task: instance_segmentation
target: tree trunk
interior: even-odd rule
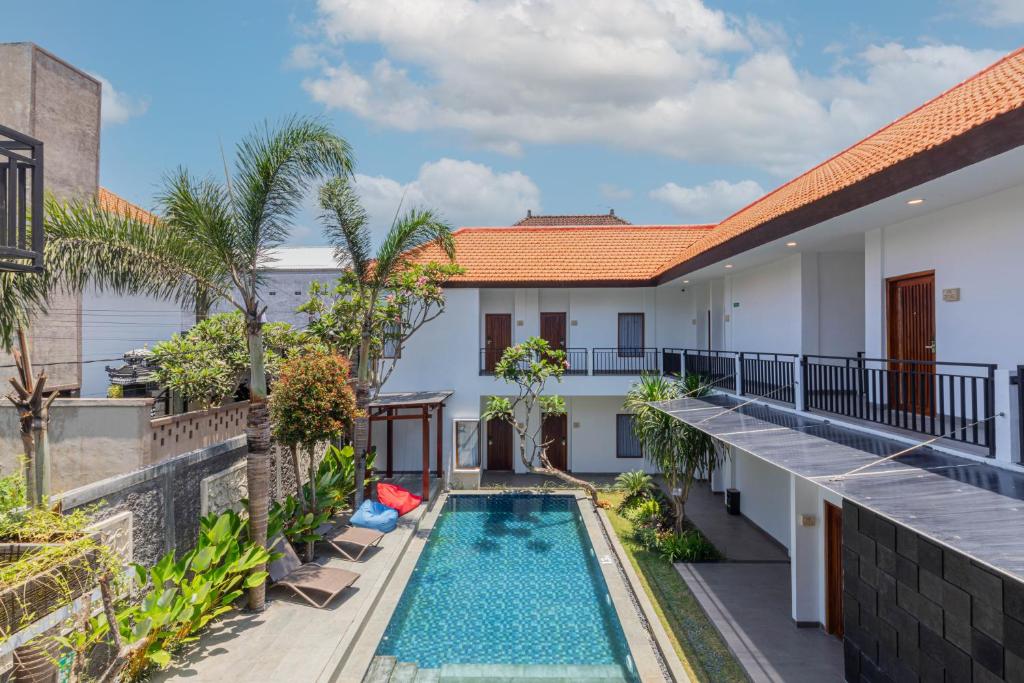
[[[584,489],[590,497],[592,502],[596,505],[598,501],[597,494],[597,489],[590,482],[577,478],[562,470],[551,465],[546,452],[546,448],[541,450],[540,459],[542,464],[541,468],[533,467],[528,464],[530,471],[534,473],[544,474],[558,478],[571,485]]]
[[[360,382],[356,386],[355,392],[357,412],[357,416],[354,420],[354,436],[353,441],[355,477],[355,503],[356,509],[363,502],[364,498],[366,460],[369,437],[370,422],[368,413],[369,391],[367,386]]]
[[[303,509],[306,509],[305,497],[303,493],[303,488],[301,480],[301,471],[299,462],[297,446],[293,444],[290,447],[290,452],[295,480],[296,492],[297,500]]]
[[[317,471],[315,455],[315,446],[309,446],[307,450],[309,458],[310,505],[310,511],[315,517],[318,513],[317,492]],[[307,560],[312,561],[315,555],[315,541],[307,541]]]
[[[36,505],[42,505],[49,499],[51,488],[51,472],[47,425],[48,419],[48,408],[43,406],[40,415],[35,417],[32,422],[32,428],[34,444],[34,452],[33,456],[34,484]]]
[[[252,314],[247,321],[247,332],[250,361],[250,402],[246,429],[248,444],[246,466],[249,506],[249,529],[252,542],[261,547],[267,547],[267,530],[269,499],[271,430],[267,399],[267,388],[262,337],[262,323]],[[262,611],[265,607],[265,582],[249,589],[248,605],[251,610]],[[265,571],[265,563],[253,568],[253,572]]]

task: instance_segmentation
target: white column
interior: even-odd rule
[[[1005,462],[1012,462],[1014,455],[1013,445],[1015,437],[1013,431],[1019,423],[1012,418],[1016,411],[1015,407],[1017,387],[1009,384],[1010,371],[1006,369],[997,369],[994,374],[994,413],[998,415],[994,420],[994,432],[996,447],[996,459]]]
[[[792,474],[790,478],[790,513],[791,535],[790,550],[792,617],[795,622],[820,622],[821,607],[820,603],[823,574],[823,554],[821,542],[821,506],[816,485]]]

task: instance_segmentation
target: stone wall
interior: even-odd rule
[[[218,407],[203,411],[196,411],[154,419],[150,423],[148,464],[153,464],[171,456],[209,446],[244,433],[248,409],[248,401]]]
[[[119,528],[130,528],[132,561],[151,565],[171,548],[183,553],[193,547],[197,539],[200,517],[211,512],[220,512],[227,508],[241,509],[240,500],[247,496],[245,473],[246,438],[240,436],[212,446],[168,459],[158,464],[69,491],[61,496],[66,511],[97,505],[96,519],[102,521],[119,516]],[[287,452],[276,448],[272,455],[271,493],[275,500],[294,491],[294,475]],[[128,511],[130,520],[121,514]]]
[[[985,683],[992,681],[1024,681],[1024,583],[997,573],[952,550],[845,500],[843,506],[844,638],[846,681],[947,681]]]

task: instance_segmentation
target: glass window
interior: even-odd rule
[[[643,355],[644,339],[644,313],[618,313],[618,353],[619,357],[628,356],[639,356]]]
[[[480,451],[479,420],[454,420],[455,432],[455,444],[456,454],[455,461],[457,469],[475,469],[480,467]]]
[[[631,414],[618,414],[616,422],[616,458],[643,458],[642,447],[639,440],[634,434],[633,427],[634,416]]]

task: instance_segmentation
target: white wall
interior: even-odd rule
[[[873,230],[866,235],[865,289],[866,349],[869,356],[880,357],[886,354],[884,286],[886,278],[928,270],[935,270],[937,356],[939,360],[966,361],[996,363],[1006,369],[1024,361],[1024,318],[1019,314],[1021,307],[1019,280],[1024,242],[1021,218],[1024,213],[1024,194],[1021,187],[1014,187],[979,199],[922,215],[914,219]],[[943,288],[960,288],[961,301],[943,302]]]
[[[730,319],[724,323],[726,350],[795,353],[801,348],[801,254],[795,254],[787,258],[753,269],[736,273],[725,278],[724,287],[724,313]]]
[[[574,472],[593,473],[613,473],[641,469],[650,472],[654,471],[644,458],[616,458],[616,415],[627,412],[622,408],[624,397],[585,397],[575,396],[567,399],[569,438],[569,465]]]
[[[305,328],[309,321],[306,314],[296,312],[297,307],[308,301],[310,286],[315,281],[333,288],[340,271],[311,270],[307,271],[293,270],[276,270],[265,273],[261,293],[262,300],[267,305],[266,320],[273,322],[285,322],[300,328]]]
[[[735,476],[733,486],[740,491],[741,513],[779,542],[790,549],[790,475],[784,470],[736,449],[733,449]]]
[[[819,294],[817,324],[819,353],[828,355],[853,356],[864,349],[863,341],[865,332],[865,256],[863,252],[823,252],[818,254]]]

